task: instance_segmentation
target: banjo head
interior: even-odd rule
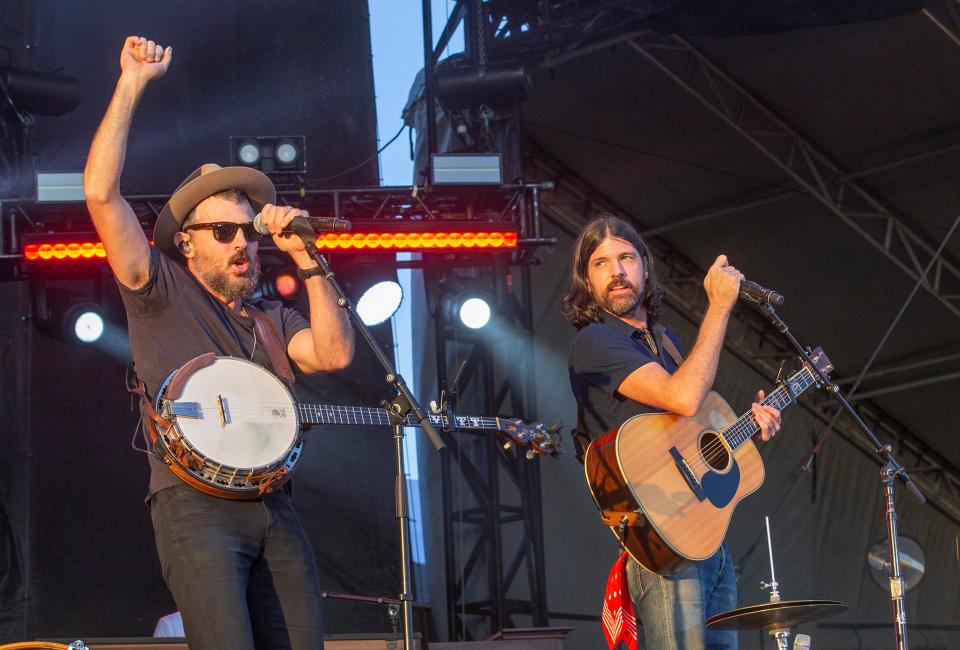
[[[242,471],[270,467],[282,462],[299,442],[299,420],[294,400],[286,386],[266,369],[246,360],[230,357],[218,357],[213,363],[194,372],[185,382],[180,396],[171,404],[176,428],[192,449],[210,463],[228,466]],[[160,393],[164,393],[166,382]]]

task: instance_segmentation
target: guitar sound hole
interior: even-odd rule
[[[728,449],[722,441],[717,433],[711,432],[705,432],[701,437],[699,441],[699,447],[701,455],[709,467],[715,471],[722,472],[728,468],[730,461],[730,456]]]

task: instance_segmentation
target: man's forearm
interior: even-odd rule
[[[336,295],[328,281],[321,277],[312,277],[305,282],[310,308],[310,324],[314,350],[319,363],[329,369],[341,369],[347,367],[352,360],[354,349],[354,339],[353,330],[345,310],[338,305]]]
[[[722,348],[730,313],[728,309],[708,308],[698,334],[697,339],[683,363],[671,377],[670,382],[675,390],[686,397],[687,405],[693,412],[698,408],[712,387],[716,376],[720,352]]]
[[[105,203],[119,196],[119,182],[125,159],[128,137],[134,113],[145,88],[145,84],[131,75],[122,74],[118,82],[114,93],[105,115],[94,136],[84,172],[84,192],[88,201]]]

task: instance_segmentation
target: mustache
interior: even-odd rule
[[[241,250],[234,254],[229,260],[229,264],[236,264],[247,263],[252,262],[251,258],[246,252]]]
[[[609,283],[606,289],[606,294],[616,289],[623,288],[627,288],[635,292],[636,292],[636,287],[629,280],[624,279],[614,280]]]

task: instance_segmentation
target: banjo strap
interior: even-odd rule
[[[167,429],[171,426],[170,422],[159,414],[153,407],[150,400],[147,396],[145,385],[136,373],[134,363],[133,361],[128,366],[126,379],[127,389],[130,393],[139,397],[141,413],[145,417],[144,421],[146,430],[149,436],[150,449],[155,452],[157,448],[157,426]]]
[[[264,312],[248,303],[244,303],[244,307],[253,320],[256,334],[263,343],[275,373],[290,386],[294,385],[295,378],[284,345],[273,326]]]

